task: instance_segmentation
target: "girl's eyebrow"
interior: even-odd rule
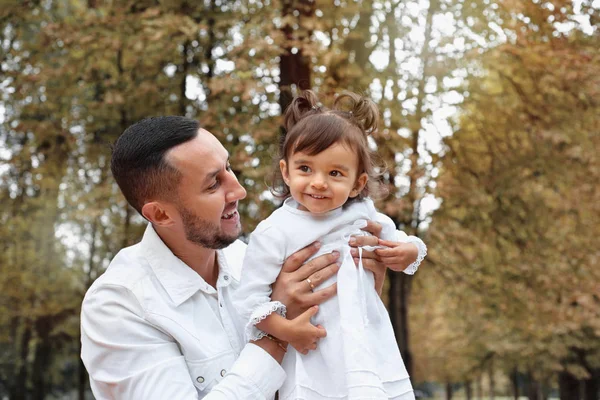
[[[312,163],[308,160],[302,159],[298,160],[296,160],[295,159],[294,164],[298,165],[299,164],[308,164]]]
[[[349,172],[349,168],[347,166],[340,164],[336,164],[331,167],[342,170],[346,172]]]

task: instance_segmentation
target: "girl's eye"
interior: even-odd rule
[[[310,168],[307,166],[300,166],[299,169],[300,170],[303,172],[305,172],[305,173],[310,171]]]
[[[330,175],[334,177],[340,177],[344,175],[339,171],[335,170],[330,172]]]

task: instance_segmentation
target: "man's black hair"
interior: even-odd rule
[[[170,199],[177,195],[177,187],[181,178],[180,172],[174,167],[169,164],[165,158],[165,154],[174,147],[191,140],[196,137],[200,126],[199,121],[179,116],[159,116],[145,119],[134,124],[127,128],[114,144],[111,162],[111,171],[125,197],[131,206],[141,213],[142,207],[148,200],[161,199]]]

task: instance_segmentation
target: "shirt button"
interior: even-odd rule
[[[228,280],[229,278],[226,274],[224,277],[224,280]]]
[[[226,373],[226,370],[224,369],[222,369],[220,373],[221,376],[224,377]]]
[[[221,301],[219,304],[220,307],[223,307],[223,303]]]
[[[196,381],[199,383],[203,383],[205,381],[204,377],[200,376],[196,378]]]

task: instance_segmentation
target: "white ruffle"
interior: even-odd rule
[[[250,319],[245,328],[245,337],[247,341],[256,341],[266,336],[267,334],[256,327],[257,324],[274,312],[275,312],[285,318],[286,316],[286,306],[282,303],[278,301],[273,301],[259,305],[252,313]]]
[[[409,265],[403,272],[409,275],[414,275],[417,271],[419,266],[427,254],[427,248],[423,241],[419,238],[415,236],[404,236],[400,241],[407,243],[412,243],[417,246],[418,250],[418,255],[416,261]]]

